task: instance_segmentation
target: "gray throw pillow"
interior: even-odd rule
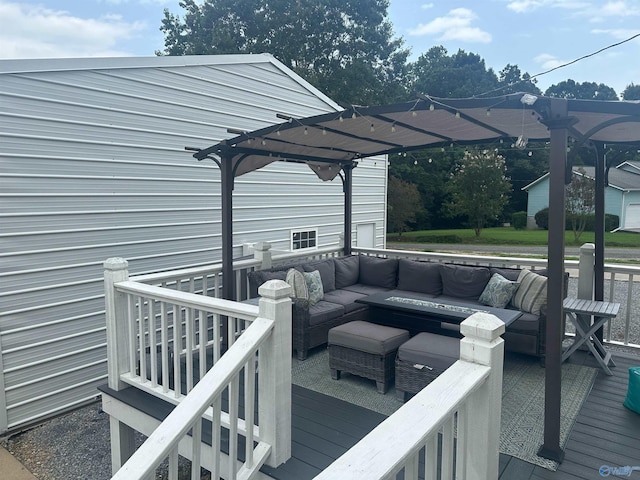
[[[397,285],[397,279],[398,259],[387,259],[363,255],[361,255],[359,266],[359,283],[367,285],[376,286],[389,289],[395,289]]]
[[[423,262],[405,259],[400,259],[398,265],[398,280],[397,289],[435,295],[442,295],[442,282],[440,272],[439,263]]]
[[[335,270],[335,289],[341,289],[358,283],[359,273],[359,254],[346,257],[334,258]]]
[[[488,268],[445,264],[441,264],[440,269],[443,285],[443,295],[470,300],[477,300],[484,290],[491,276]]]
[[[509,280],[497,273],[494,273],[488,283],[478,300],[482,304],[498,308],[505,308],[512,298],[518,287],[518,283]]]
[[[309,302],[312,306],[324,298],[323,286],[321,278],[319,271],[316,270],[312,272],[304,272],[303,274],[306,282],[309,295]]]

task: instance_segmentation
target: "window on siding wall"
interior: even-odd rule
[[[291,242],[291,250],[313,249],[317,249],[317,229],[311,230],[300,230],[292,231]]]

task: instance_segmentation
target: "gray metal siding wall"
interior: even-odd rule
[[[0,73],[0,246],[0,432],[14,429],[95,398],[97,385],[106,381],[106,362],[102,262],[113,255],[129,259],[131,273],[142,273],[220,261],[220,230],[219,171],[212,163],[197,163],[183,146],[206,147],[228,136],[227,127],[251,130],[274,123],[278,112],[301,117],[334,110],[334,106],[303,83],[284,73],[269,57],[260,55],[228,62],[201,56],[209,65],[168,66],[166,57],[144,68],[121,68],[117,60],[90,61],[101,68],[83,68],[83,60],[60,62],[67,70]],[[288,244],[291,229],[308,226],[319,228],[321,245],[336,245],[341,228],[343,208],[341,182],[323,183],[304,166],[273,165],[238,179],[235,195],[235,245],[267,239]],[[376,167],[358,167],[355,172],[354,219],[360,214],[374,218],[384,230],[385,161],[379,161]],[[133,59],[123,59],[122,64],[132,66]]]

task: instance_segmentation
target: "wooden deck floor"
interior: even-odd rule
[[[601,478],[598,472],[602,464],[614,467],[629,466],[640,466],[640,416],[623,407],[622,403],[626,395],[629,367],[640,365],[640,357],[622,354],[613,356],[618,366],[612,369],[614,375],[610,377],[601,372],[597,376],[594,386],[578,417],[565,449],[565,459],[556,473],[506,455],[500,455],[500,480],[590,480]],[[311,479],[356,443],[384,419],[383,415],[322,394],[293,385],[292,394],[292,458],[277,469],[265,467],[261,470],[271,477],[282,480],[300,480]],[[156,399],[133,389],[126,389],[127,395],[114,393],[130,404],[161,418],[167,415],[170,409],[169,405],[159,406]],[[578,352],[569,361],[597,366],[594,359],[585,353]]]

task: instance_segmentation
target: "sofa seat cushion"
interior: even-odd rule
[[[309,306],[309,325],[318,325],[342,316],[345,314],[345,308],[341,305],[322,300],[317,303]]]
[[[539,322],[540,316],[535,314],[529,313],[523,313],[522,316],[506,327],[506,330],[509,331],[526,332],[534,335],[538,332],[539,328]]]
[[[402,290],[428,294],[433,295],[440,295],[442,292],[442,282],[440,272],[440,267],[438,263],[423,262],[405,259],[400,259],[398,265],[398,290]]]
[[[344,289],[340,289],[325,293],[324,300],[333,303],[341,305],[344,307],[346,313],[365,308],[367,307],[360,303],[356,303],[356,300],[366,297],[366,295],[364,294]]]
[[[382,287],[357,283],[344,288],[346,290],[362,294],[366,296],[371,295],[377,293],[385,292],[389,291],[389,289]]]
[[[443,294],[448,296],[466,300],[477,300],[480,296],[488,283],[491,275],[489,268],[481,267],[440,264],[443,287]]]

